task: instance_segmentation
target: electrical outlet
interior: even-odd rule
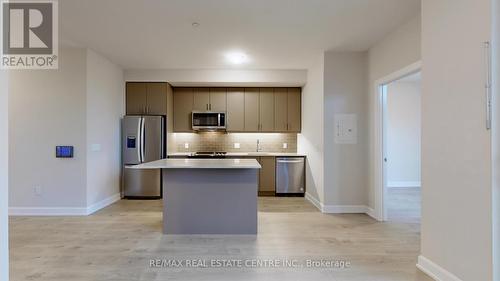
[[[185,143],[184,146],[185,149],[189,149],[189,143]]]
[[[283,144],[282,148],[285,149],[289,148],[288,147],[288,144],[287,143],[283,143]]]
[[[240,143],[234,143],[234,148],[236,149],[240,149]]]
[[[35,185],[34,190],[35,195],[40,196],[42,195],[42,187],[40,186],[36,186]]]

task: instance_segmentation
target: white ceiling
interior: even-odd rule
[[[275,69],[305,69],[320,52],[327,50],[366,50],[384,36],[417,14],[420,8],[420,0],[64,0],[59,1],[60,17],[61,41],[63,45],[73,45],[92,48],[126,69],[155,69],[176,68],[189,69],[212,68]],[[229,65],[224,56],[228,51],[242,50],[250,57],[250,62],[240,66]],[[193,28],[192,22],[200,23],[199,28]]]

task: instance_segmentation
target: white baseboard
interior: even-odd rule
[[[87,208],[81,207],[9,207],[9,216],[87,216]]]
[[[87,207],[9,207],[9,216],[86,216],[91,214],[120,200],[121,198],[120,194],[118,193],[113,195]]]
[[[117,193],[113,195],[98,202],[97,202],[86,208],[86,215],[89,215],[94,213],[99,210],[104,208],[120,200],[121,198],[121,194],[119,193]]]
[[[389,181],[387,184],[388,187],[421,187],[421,182],[419,181]]]
[[[308,193],[305,193],[305,199],[307,200],[317,208],[323,213],[341,214],[348,213],[363,213],[368,215],[376,219],[374,210],[368,206],[362,205],[326,205],[322,203],[316,198]]]
[[[376,220],[380,221],[380,220],[377,216],[374,209],[367,206],[366,205],[367,210],[366,214]]]
[[[421,255],[418,258],[417,268],[419,269],[433,279],[437,281],[463,281],[448,271]]]
[[[340,214],[344,214],[363,213],[368,213],[368,207],[364,205],[323,205],[322,213]]]
[[[322,205],[318,199],[317,199],[313,196],[306,192],[305,195],[305,199],[309,201],[312,204],[319,210],[322,211]]]

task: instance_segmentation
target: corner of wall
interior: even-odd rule
[[[324,54],[321,53],[307,71],[307,82],[302,91],[302,132],[298,135],[297,144],[298,152],[307,154],[306,179],[307,196],[315,200],[320,203],[324,200],[324,188],[323,184],[324,180],[323,168],[324,164],[323,155],[324,151],[323,128],[323,108],[317,105],[323,105],[324,85]]]
[[[90,214],[115,202],[120,199],[121,157],[121,131],[120,120],[124,113],[124,70],[100,54],[90,49],[86,49],[86,83],[87,87],[86,92],[86,116],[87,166],[86,180],[87,194],[86,213]]]

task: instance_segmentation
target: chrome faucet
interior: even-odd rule
[[[262,148],[260,144],[260,140],[258,139],[257,138],[256,152],[258,152],[262,151]]]

